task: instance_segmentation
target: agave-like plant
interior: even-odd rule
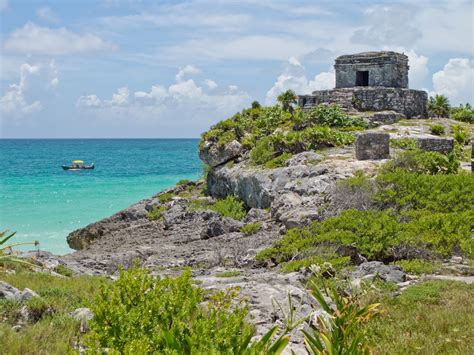
[[[312,354],[337,355],[355,355],[370,354],[369,350],[363,343],[362,333],[358,328],[361,323],[369,319],[378,313],[379,304],[372,304],[361,308],[353,297],[345,297],[341,295],[334,288],[331,293],[326,289],[326,294],[331,296],[332,301],[335,305],[335,308],[331,307],[326,300],[322,293],[314,283],[314,288],[312,293],[327,315],[326,317],[321,315],[316,317],[316,325],[313,325],[310,331],[303,330],[307,350]]]
[[[13,255],[13,247],[24,245],[35,245],[36,247],[40,244],[38,241],[32,242],[22,242],[10,244],[7,244],[8,241],[15,236],[16,232],[2,231],[4,232],[0,232],[0,264],[8,264],[15,263],[22,264],[30,266],[36,266],[26,261]]]

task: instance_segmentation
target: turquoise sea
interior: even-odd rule
[[[180,179],[196,179],[202,174],[202,167],[198,157],[198,139],[0,139],[0,155],[2,166],[0,185],[0,230],[17,231],[16,242],[39,240],[41,249],[61,254],[71,251],[65,239],[69,232],[110,215],[142,199],[147,198],[164,189],[172,186]],[[74,159],[82,159],[86,164],[95,163],[95,170],[65,171],[60,167]]]

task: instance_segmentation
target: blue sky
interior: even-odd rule
[[[394,50],[406,53],[410,61],[410,87],[448,95],[452,104],[474,101],[474,6],[472,1],[451,0],[447,1],[267,1],[263,0],[217,1],[64,0],[58,1],[0,0],[1,29],[0,40],[1,58],[0,67],[0,136],[4,138],[117,137],[197,137],[212,124],[231,115],[256,100],[272,105],[279,92],[290,88],[301,94],[334,87],[333,61],[339,55],[371,50]]]

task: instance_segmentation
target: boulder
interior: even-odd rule
[[[78,308],[69,314],[75,319],[78,320],[84,320],[88,321],[93,319],[94,315],[90,309],[88,308]]]
[[[389,134],[385,133],[367,132],[358,134],[355,144],[355,148],[356,158],[359,160],[371,160],[388,159],[390,151],[389,150]]]
[[[0,299],[3,299],[15,301],[19,300],[21,296],[21,291],[7,283],[3,281],[0,281]]]
[[[417,138],[417,148],[427,151],[431,151],[444,153],[448,153],[452,151],[454,144],[453,138],[427,137],[421,137]]]
[[[235,158],[241,154],[243,149],[242,145],[238,141],[234,140],[229,143],[223,146],[213,143],[209,142],[205,142],[204,147],[199,150],[199,155],[200,159],[212,167],[216,167],[217,166],[225,163]]]
[[[371,279],[377,276],[379,276],[382,280],[390,282],[399,283],[406,281],[406,274],[400,266],[396,265],[386,265],[379,261],[373,261],[360,264],[352,274],[352,280],[363,279]]]
[[[245,224],[230,218],[223,218],[214,216],[209,219],[204,227],[201,232],[201,239],[207,239],[219,236],[227,233],[236,232],[240,231],[240,228]]]
[[[370,116],[366,117],[369,122],[370,126],[377,126],[391,124],[395,123],[399,121],[406,116],[403,115],[394,111],[378,111],[380,112],[376,112]]]
[[[26,288],[21,292],[20,297],[20,301],[26,301],[39,296],[37,293],[32,290],[28,288]]]

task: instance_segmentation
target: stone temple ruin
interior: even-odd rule
[[[335,61],[336,89],[315,91],[310,95],[299,95],[297,104],[305,110],[322,103],[336,103],[348,111],[364,112],[383,111],[393,111],[408,118],[427,117],[427,92],[420,90],[413,90],[408,88],[408,57],[404,54],[389,51],[367,52],[356,54],[339,56]]]

